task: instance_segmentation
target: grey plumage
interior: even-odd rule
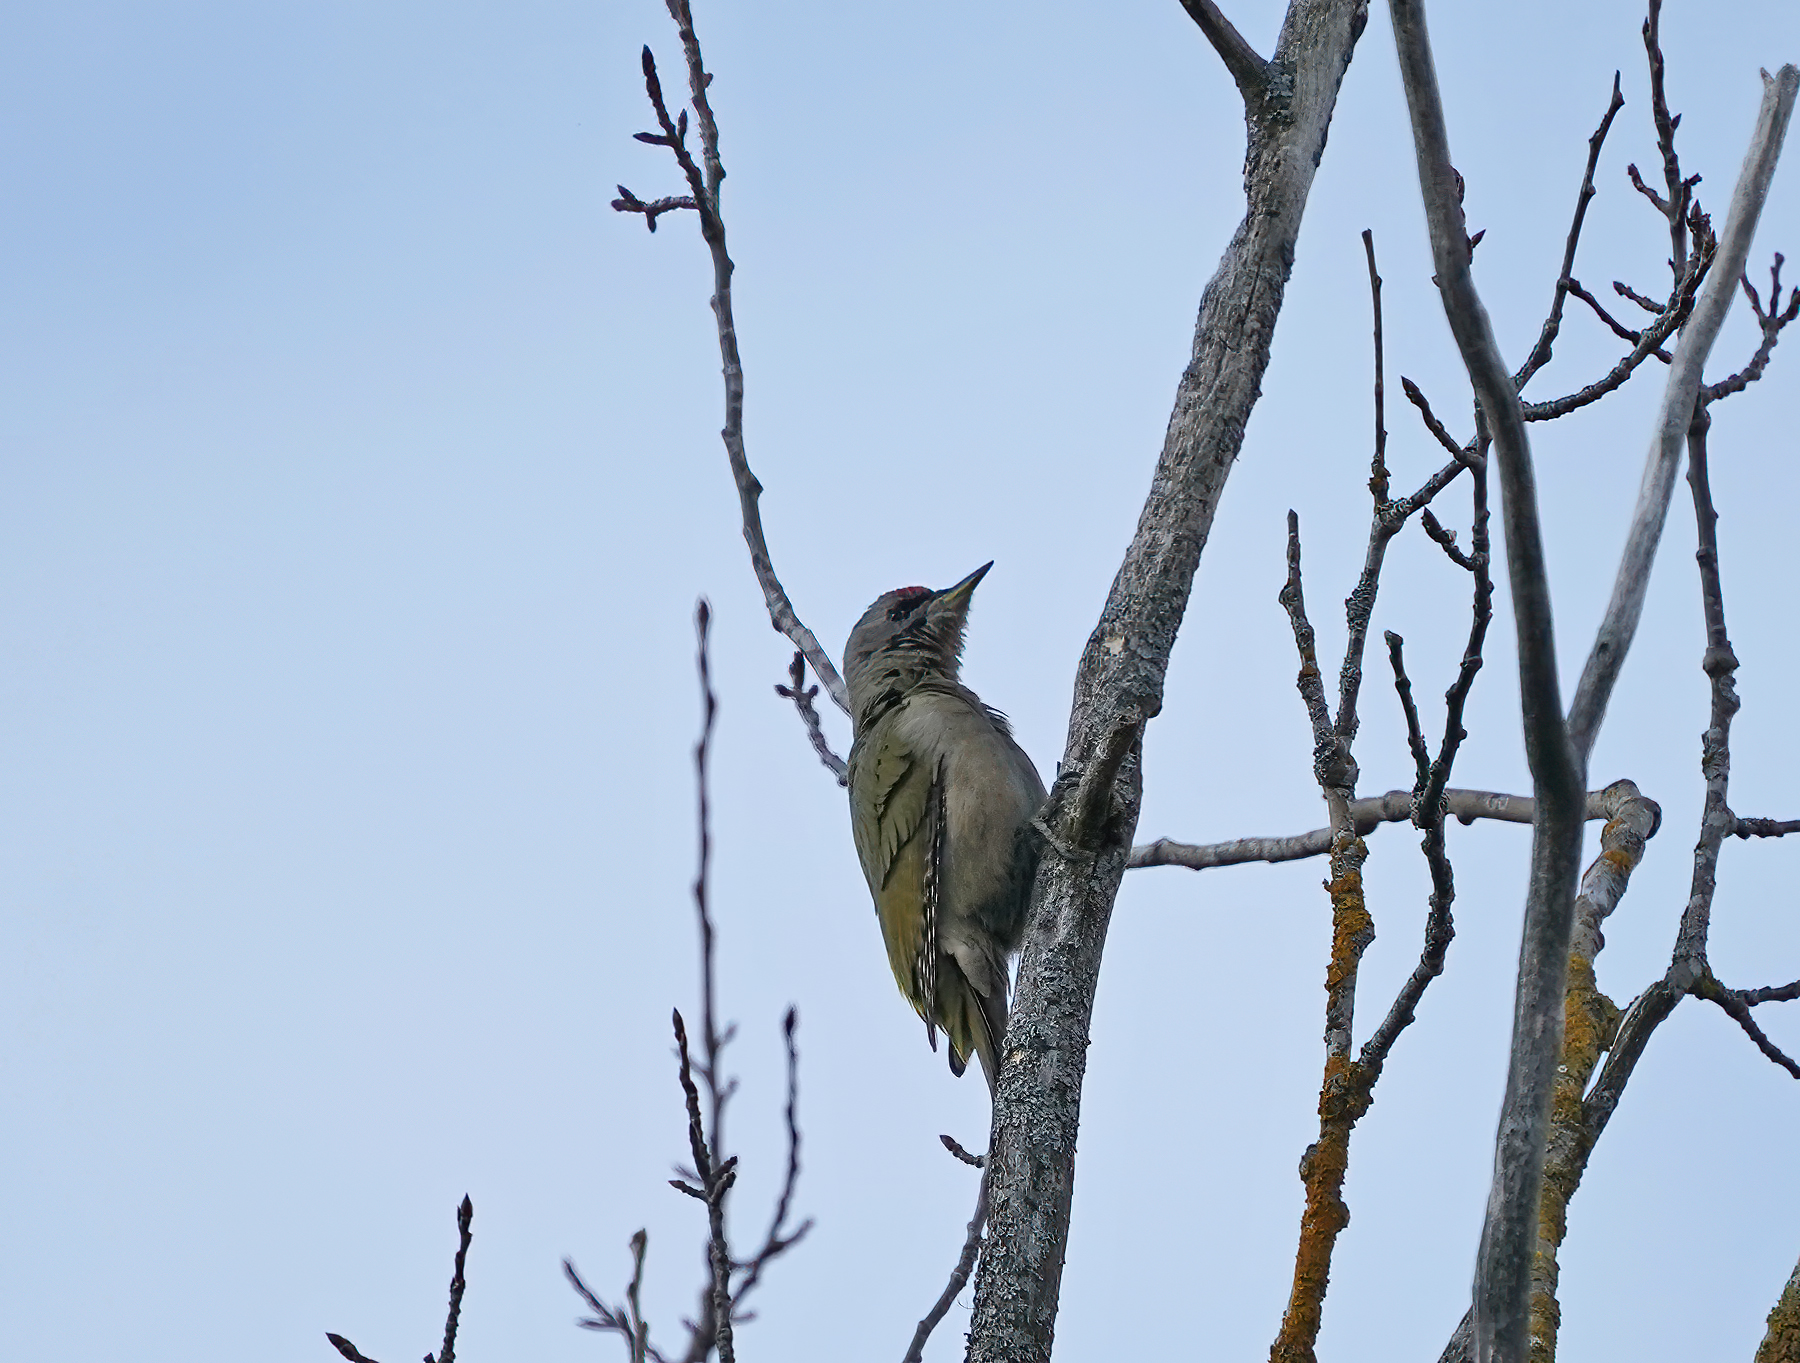
[[[896,983],[924,1020],[934,1050],[939,1026],[947,1033],[950,1067],[960,1076],[971,1054],[979,1055],[991,1088],[1007,1017],[1008,959],[1019,945],[1039,844],[1028,824],[1046,799],[1043,784],[1001,715],[958,681],[969,599],[991,563],[949,589],[904,588],[878,597],[852,632],[843,662],[856,734],[849,758],[849,797],[857,851],[873,897]]]

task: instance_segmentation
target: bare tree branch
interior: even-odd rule
[[[666,1363],[666,1358],[649,1342],[649,1323],[642,1318],[641,1291],[648,1233],[641,1229],[631,1237],[630,1246],[633,1259],[633,1271],[626,1295],[627,1306],[620,1308],[609,1307],[584,1282],[571,1260],[565,1258],[562,1263],[565,1276],[593,1313],[590,1317],[578,1319],[577,1324],[589,1330],[619,1334],[625,1342],[629,1363]]]
[[[1747,1004],[1754,1005],[1766,1002],[1781,1001],[1792,1001],[1800,999],[1800,979],[1781,986],[1771,986],[1739,991],[1739,995]]]
[[[1610,600],[1569,710],[1570,739],[1583,759],[1590,751],[1638,623],[1690,421],[1702,381],[1702,369],[1732,301],[1767,194],[1800,83],[1800,72],[1788,64],[1772,78],[1765,74],[1763,104],[1718,244],[1715,260],[1677,344],[1632,522]],[[1660,63],[1654,63],[1655,86],[1660,90]]]
[[[1444,732],[1436,758],[1428,761],[1403,670],[1399,635],[1389,635],[1397,688],[1404,697],[1411,746],[1419,776],[1410,800],[1413,822],[1424,834],[1421,845],[1433,883],[1420,958],[1383,1019],[1359,1053],[1359,1067],[1370,1089],[1379,1079],[1387,1058],[1401,1033],[1415,1020],[1416,1010],[1432,980],[1442,973],[1453,934],[1454,879],[1444,839],[1444,818],[1454,805],[1446,786],[1463,739],[1462,714],[1481,665],[1485,634],[1493,616],[1485,458],[1473,471],[1473,517],[1470,565],[1474,578],[1471,626],[1458,676],[1447,692]]]
[[[1800,832],[1800,820],[1779,821],[1770,819],[1739,817],[1732,831],[1741,839],[1747,839],[1751,837],[1780,837]]]
[[[1523,403],[1522,414],[1527,422],[1556,419],[1597,401],[1621,386],[1651,354],[1660,354],[1661,343],[1686,322],[1692,310],[1695,294],[1709,275],[1713,259],[1714,241],[1708,236],[1700,240],[1699,247],[1657,319],[1641,333],[1632,350],[1618,361],[1606,375],[1576,391],[1559,398],[1536,403]]]
[[[1367,18],[1366,0],[1291,0],[1270,66],[1285,77],[1247,121],[1246,212],[1201,303],[1191,360],[1180,381],[1165,442],[1139,524],[1078,667],[1064,762],[1042,822],[1078,856],[1046,855],[1040,863],[998,1082],[990,1155],[990,1230],[977,1272],[969,1363],[1024,1363],[1049,1359],[1060,1290],[1092,1005],[1107,927],[1124,871],[1141,799],[1141,767],[1133,743],[1118,763],[1101,819],[1078,821],[1095,831],[1085,846],[1066,836],[1081,812],[1070,798],[1106,760],[1120,732],[1136,733],[1161,707],[1168,660],[1220,495],[1259,390],[1300,224],[1344,71]]]
[[[733,1315],[743,1319],[742,1302],[758,1284],[766,1265],[797,1243],[809,1232],[815,1222],[809,1217],[790,1232],[785,1229],[800,1171],[799,1155],[801,1139],[797,1118],[798,1063],[796,1036],[798,1021],[796,1009],[790,1006],[784,1018],[783,1033],[787,1067],[786,1102],[784,1112],[788,1154],[783,1181],[763,1245],[751,1259],[740,1266],[745,1274],[733,1293]]]
[[[789,685],[776,684],[775,690],[778,695],[793,702],[807,729],[809,740],[822,763],[832,772],[840,787],[847,786],[848,776],[847,762],[832,750],[823,732],[819,716],[813,702],[818,692],[818,686],[805,687],[805,654],[796,650],[789,671]]]
[[[1213,0],[1181,0],[1183,7],[1215,49],[1236,83],[1249,113],[1260,110],[1268,83],[1268,63],[1258,54],[1224,15]]]
[[[1250,838],[1200,845],[1184,843],[1164,838],[1132,848],[1129,867],[1178,866],[1196,870],[1255,862],[1278,862],[1305,859],[1324,854],[1330,850],[1331,828],[1322,828],[1290,836]],[[1444,791],[1445,812],[1467,826],[1480,818],[1527,825],[1533,822],[1535,807],[1532,797],[1469,789],[1448,789]],[[1381,824],[1411,820],[1414,792],[1396,788],[1381,795],[1356,800],[1348,807],[1352,826],[1359,835],[1365,835]],[[1603,792],[1589,793],[1583,815],[1589,820],[1606,818]]]
[[[982,1243],[982,1233],[988,1213],[989,1174],[984,1165],[975,1209],[967,1228],[964,1244],[944,1290],[918,1324],[902,1363],[921,1363],[925,1344],[967,1283],[975,1265]],[[955,1143],[945,1136],[945,1144],[960,1158],[974,1160]]]
[[[1326,885],[1332,905],[1332,940],[1326,973],[1325,1056],[1319,1103],[1320,1135],[1300,1159],[1300,1175],[1306,1192],[1289,1300],[1270,1353],[1271,1363],[1296,1363],[1313,1358],[1336,1240],[1350,1218],[1342,1196],[1351,1132],[1369,1105],[1369,1086],[1351,1054],[1356,987],[1361,959],[1375,935],[1360,872],[1368,850],[1348,823],[1357,772],[1351,752],[1357,723],[1355,710],[1361,648],[1380,570],[1380,549],[1392,535],[1381,535],[1386,477],[1379,438],[1370,486],[1376,498],[1369,555],[1357,588],[1345,605],[1350,632],[1342,672],[1339,712],[1334,722],[1327,704],[1316,655],[1314,632],[1305,612],[1297,514],[1288,512],[1287,578],[1278,598],[1288,613],[1301,663],[1296,681],[1314,732],[1314,771],[1331,820],[1330,877]]]
[[[1674,136],[1681,115],[1670,115],[1665,92],[1665,62],[1659,34],[1661,0],[1650,0],[1642,35],[1647,54],[1652,98],[1652,113],[1668,191],[1667,199],[1658,196],[1643,185],[1634,165],[1630,169],[1634,182],[1661,210],[1668,221],[1672,247],[1669,267],[1678,278],[1686,265],[1687,249],[1685,230],[1692,190],[1700,176],[1683,177],[1674,145]]]
[[[760,516],[759,501],[763,488],[747,462],[743,436],[744,377],[736,337],[731,292],[734,264],[728,255],[720,192],[726,174],[720,158],[718,129],[707,93],[713,78],[705,69],[688,0],[665,0],[682,43],[701,146],[702,169],[686,149],[686,112],[672,120],[665,104],[650,48],[643,49],[643,64],[647,90],[662,133],[640,134],[638,139],[669,147],[688,181],[691,195],[646,204],[620,185],[621,199],[613,202],[616,210],[644,213],[653,231],[657,214],[681,207],[695,207],[714,268],[714,292],[711,305],[716,319],[725,388],[725,422],[721,434],[739,496],[744,535],[757,581],[762,589],[773,627],[799,648],[835,703],[848,714],[847,690],[832,661],[799,617],[774,570]]]
[[[1612,122],[1624,104],[1620,86],[1620,76],[1616,70],[1608,107],[1597,129],[1589,138],[1589,152],[1560,271],[1551,308],[1532,350],[1514,377],[1515,387],[1521,391],[1534,375],[1550,360],[1555,340],[1559,332],[1564,305],[1572,284],[1572,270],[1588,204],[1595,194],[1594,177],[1599,157]]]
[[[1515,1009],[1512,1056],[1496,1151],[1494,1180],[1476,1273],[1475,1332],[1477,1358],[1521,1363],[1525,1357],[1530,1266],[1549,1101],[1561,1044],[1561,1007],[1584,803],[1582,764],[1567,735],[1562,716],[1547,577],[1539,531],[1529,446],[1511,374],[1505,368],[1469,272],[1470,249],[1420,0],[1389,0],[1438,280],[1445,311],[1493,440],[1500,477],[1511,589],[1517,633],[1525,744],[1538,804]]]
[[[376,1361],[362,1354],[353,1343],[344,1337],[327,1331],[326,1338],[349,1363],[376,1363]]]
[[[1613,1108],[1600,1111],[1582,1101],[1583,1092],[1602,1052],[1619,1050],[1620,1011],[1596,986],[1593,963],[1604,942],[1601,926],[1617,906],[1661,821],[1660,807],[1640,794],[1633,783],[1621,780],[1600,793],[1608,822],[1602,834],[1600,853],[1586,871],[1576,903],[1565,1006],[1564,1050],[1558,1073],[1546,1152],[1537,1250],[1532,1269],[1531,1332],[1535,1358],[1552,1359],[1559,1316],[1555,1295],[1558,1278],[1557,1253],[1565,1232],[1568,1204],[1583,1177],[1587,1162]],[[1473,1358],[1473,1309],[1464,1318],[1441,1355],[1440,1363],[1469,1363]]]
[[[466,1194],[458,1209],[459,1246],[455,1254],[443,1343],[435,1363],[454,1363],[456,1334],[458,1329],[461,1305],[466,1286],[464,1270],[467,1253],[471,1242],[472,1202]],[[426,1363],[432,1363],[431,1355],[426,1355]]]
[[[425,1363],[454,1363],[456,1338],[462,1301],[466,1285],[464,1271],[467,1253],[471,1242],[472,1202],[466,1194],[458,1208],[457,1217],[459,1244],[454,1256],[444,1337],[439,1354],[425,1354]],[[327,1332],[327,1341],[350,1363],[376,1363],[361,1353],[351,1341],[337,1333]]]
[[[1599,300],[1572,277],[1568,282],[1568,290],[1586,304],[1605,325],[1618,337],[1636,345],[1643,341],[1643,333],[1629,328],[1615,319]],[[1658,347],[1648,351],[1665,364],[1672,363],[1672,358],[1668,352]]]
[[[1598,987],[1593,963],[1604,944],[1602,925],[1618,905],[1661,822],[1660,807],[1642,796],[1631,781],[1620,781],[1607,788],[1608,821],[1602,832],[1599,854],[1585,872],[1575,906],[1564,1010],[1565,1023],[1562,1057],[1554,1088],[1539,1215],[1539,1239],[1533,1262],[1530,1332],[1536,1357],[1553,1359],[1560,1314],[1556,1294],[1559,1278],[1558,1255],[1566,1230],[1568,1205],[1581,1180],[1598,1131],[1591,1128],[1581,1101],[1601,1055],[1613,1040],[1620,1021],[1620,1011]]]
[[[1735,1021],[1763,1054],[1774,1063],[1787,1071],[1796,1079],[1800,1079],[1800,1064],[1788,1056],[1768,1038],[1755,1021],[1748,1007],[1736,992],[1724,987],[1708,975],[1697,982],[1693,992],[1698,996],[1715,1003]]]
[[[1704,386],[1701,398],[1709,404],[1742,390],[1762,376],[1782,330],[1800,314],[1800,289],[1790,289],[1788,305],[1783,309],[1780,302],[1780,271],[1785,258],[1777,251],[1771,270],[1771,297],[1767,312],[1762,307],[1757,293],[1746,275],[1739,280],[1760,323],[1761,341],[1751,359],[1744,368],[1718,383]]]

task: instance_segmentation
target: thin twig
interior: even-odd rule
[[[629,1363],[667,1363],[666,1357],[649,1341],[649,1323],[642,1318],[640,1297],[647,1244],[647,1232],[641,1229],[631,1237],[630,1244],[633,1260],[633,1272],[626,1294],[627,1305],[622,1308],[609,1307],[585,1282],[570,1259],[565,1258],[562,1264],[565,1276],[592,1313],[590,1317],[577,1319],[578,1326],[597,1332],[616,1333],[625,1341]]]
[[[1447,786],[1463,738],[1462,717],[1473,683],[1482,666],[1485,635],[1492,617],[1485,451],[1473,471],[1473,514],[1470,565],[1474,578],[1471,627],[1458,675],[1446,693],[1446,721],[1437,756],[1427,764],[1424,743],[1410,699],[1410,685],[1403,689],[1409,736],[1419,774],[1411,799],[1412,821],[1422,832],[1421,848],[1433,883],[1419,960],[1384,1017],[1359,1054],[1359,1071],[1372,1091],[1399,1036],[1412,1022],[1430,982],[1442,973],[1455,930],[1452,910],[1456,889],[1444,837],[1444,819],[1451,809]],[[1404,679],[1398,635],[1390,635],[1397,690]]]
[[[1526,752],[1538,802],[1514,1019],[1512,1053],[1475,1285],[1477,1355],[1501,1363],[1521,1363],[1525,1356],[1530,1266],[1549,1101],[1560,1049],[1564,975],[1580,847],[1584,791],[1582,765],[1563,725],[1547,574],[1538,522],[1530,451],[1512,375],[1506,370],[1470,273],[1470,251],[1421,2],[1389,0],[1439,286],[1445,312],[1492,438],[1499,470],[1517,642]]]
[[[1713,240],[1708,236],[1703,239],[1660,314],[1640,335],[1632,350],[1618,360],[1606,375],[1576,391],[1559,398],[1535,403],[1524,403],[1521,410],[1526,422],[1553,420],[1593,403],[1622,386],[1650,355],[1658,353],[1662,343],[1689,319],[1696,293],[1710,274],[1713,261]]]
[[[807,730],[810,743],[823,764],[832,772],[841,787],[847,786],[848,776],[847,762],[832,750],[823,732],[820,719],[813,702],[819,690],[818,686],[805,687],[805,654],[796,650],[789,668],[789,685],[776,684],[775,690],[778,695],[793,702]]]
[[[982,1234],[988,1213],[989,1171],[984,1167],[979,1186],[975,1211],[968,1224],[964,1245],[943,1292],[919,1323],[902,1363],[921,1363],[924,1347],[932,1332],[945,1316],[968,1281],[983,1243]]]
[[[1648,60],[1652,100],[1652,113],[1668,191],[1667,199],[1659,199],[1639,183],[1652,200],[1658,202],[1668,221],[1672,246],[1670,267],[1678,278],[1686,265],[1687,251],[1685,228],[1691,192],[1699,177],[1684,178],[1674,144],[1674,136],[1681,117],[1669,113],[1665,89],[1665,60],[1660,44],[1659,28],[1661,0],[1650,0],[1642,32]]]
[[[1609,105],[1597,129],[1589,138],[1589,151],[1550,311],[1531,352],[1514,376],[1515,387],[1521,391],[1530,380],[1551,358],[1554,342],[1559,332],[1567,294],[1573,281],[1571,275],[1588,204],[1595,194],[1594,177],[1599,157],[1612,122],[1624,102],[1621,91],[1619,74],[1616,70]]]
[[[983,1169],[986,1165],[986,1156],[971,1153],[952,1137],[946,1134],[941,1134],[939,1139],[949,1153],[958,1160],[972,1167]]]
[[[1765,73],[1762,107],[1711,267],[1677,345],[1631,525],[1610,600],[1568,712],[1570,739],[1583,759],[1590,752],[1637,627],[1689,425],[1702,382],[1702,369],[1731,303],[1767,194],[1800,83],[1800,71],[1788,64],[1771,79]]]
[[[788,1155],[783,1182],[763,1245],[749,1261],[742,1265],[744,1276],[733,1294],[733,1311],[741,1320],[743,1300],[759,1282],[765,1266],[800,1241],[814,1225],[812,1218],[805,1219],[791,1233],[785,1230],[800,1170],[799,1156],[801,1139],[797,1118],[798,1059],[796,1041],[797,1011],[791,1006],[785,1015],[783,1029],[787,1066],[787,1093],[785,1115]]]
[[[1615,319],[1599,300],[1576,280],[1571,278],[1568,282],[1568,291],[1587,304],[1600,320],[1618,337],[1634,344],[1642,341],[1644,333],[1629,328]],[[1649,352],[1665,364],[1672,363],[1672,358],[1668,352],[1656,347]]]
[[[457,1222],[459,1234],[459,1245],[455,1255],[443,1343],[437,1357],[436,1363],[454,1363],[456,1338],[462,1301],[466,1285],[464,1273],[466,1256],[471,1242],[472,1202],[466,1194],[458,1209]],[[427,1354],[425,1363],[432,1363],[431,1356]]]
[[[774,629],[786,636],[803,654],[835,703],[848,714],[847,692],[833,662],[797,614],[773,567],[758,507],[763,489],[747,462],[743,436],[744,375],[737,342],[731,295],[732,261],[728,253],[720,192],[725,173],[720,156],[718,127],[707,94],[713,78],[705,69],[688,0],[665,0],[681,39],[701,146],[701,164],[696,164],[686,145],[686,112],[672,120],[666,107],[650,49],[645,47],[642,59],[647,92],[662,132],[638,135],[640,140],[669,147],[689,184],[691,194],[645,203],[620,185],[621,199],[613,202],[616,210],[643,213],[653,231],[657,214],[677,208],[694,207],[715,271],[712,303],[722,360],[725,395],[725,422],[721,435],[739,497],[743,533]]]
[[[1771,296],[1767,312],[1762,308],[1758,295],[1747,276],[1741,277],[1740,283],[1759,321],[1761,338],[1758,348],[1744,368],[1718,383],[1704,386],[1701,399],[1709,404],[1741,391],[1762,376],[1782,330],[1800,314],[1800,289],[1790,291],[1788,304],[1784,309],[1780,303],[1780,271],[1785,257],[1776,252],[1771,270]]]
[[[1417,708],[1413,699],[1410,681],[1405,672],[1403,652],[1404,642],[1401,635],[1388,630],[1385,634],[1397,693],[1400,700],[1407,729],[1409,749],[1414,759],[1417,772],[1416,790],[1422,790],[1430,776],[1431,758],[1424,739]]]
[[[1800,1065],[1773,1043],[1755,1022],[1748,1007],[1735,991],[1725,988],[1709,977],[1698,985],[1695,991],[1697,995],[1715,1003],[1734,1020],[1763,1054],[1774,1063],[1786,1070],[1795,1078],[1800,1079]]]
[[[1451,561],[1466,571],[1474,571],[1474,561],[1457,546],[1455,531],[1447,530],[1428,508],[1421,512],[1421,525],[1430,538],[1440,546]]]
[[[1384,347],[1381,296],[1382,279],[1378,273],[1371,229],[1364,229],[1361,235],[1365,250],[1371,291],[1373,347],[1373,407],[1374,429],[1370,490],[1378,506],[1389,498],[1389,476],[1385,461],[1387,433],[1384,422]]]
[[[342,1336],[328,1331],[326,1336],[328,1340],[349,1363],[376,1363],[376,1361],[361,1353],[349,1340]]]
[[[1453,457],[1460,460],[1467,458],[1469,448],[1458,443],[1436,416],[1424,394],[1411,379],[1403,376],[1402,385],[1405,394],[1418,410],[1429,432]]]
[[[1612,285],[1616,293],[1634,303],[1647,312],[1659,316],[1666,311],[1666,304],[1660,303],[1638,292],[1622,282],[1615,280]]]

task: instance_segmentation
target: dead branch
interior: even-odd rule
[[[806,687],[805,682],[805,654],[797,650],[789,667],[789,685],[775,684],[776,695],[792,701],[806,727],[810,743],[823,764],[832,772],[840,787],[847,786],[848,776],[847,762],[832,750],[824,734],[818,713],[813,703],[818,693],[818,686]]]
[[[438,1353],[425,1355],[425,1363],[454,1363],[456,1338],[466,1282],[464,1271],[467,1253],[471,1242],[472,1202],[466,1194],[458,1207],[457,1218],[459,1242],[453,1261],[453,1268],[443,1342]],[[326,1339],[350,1363],[376,1363],[361,1353],[351,1341],[337,1333],[327,1332]]]
[[[1247,113],[1246,214],[1202,300],[1191,360],[1180,381],[1165,442],[1139,524],[1078,668],[1064,762],[1044,820],[1060,836],[1071,828],[1069,796],[1106,757],[1121,729],[1135,729],[1160,710],[1168,660],[1218,501],[1258,394],[1302,216],[1344,71],[1366,20],[1366,0],[1291,0],[1271,63],[1285,78]],[[1141,798],[1141,767],[1134,742],[1118,765],[1103,818],[1088,823],[1095,835],[1076,857],[1048,856],[1040,863],[997,1094],[990,1148],[990,1227],[977,1272],[969,1363],[1021,1363],[1048,1359],[1060,1291],[1091,1010],[1107,927],[1128,856]]]
[[[1233,78],[1248,109],[1260,106],[1268,81],[1268,64],[1251,46],[1211,0],[1181,0],[1183,7],[1212,45]]]
[[[1702,382],[1702,369],[1732,301],[1766,197],[1800,84],[1800,72],[1788,64],[1772,78],[1764,75],[1764,95],[1755,131],[1718,241],[1715,260],[1677,344],[1632,522],[1610,600],[1568,713],[1571,740],[1582,759],[1590,752],[1615,683],[1637,627],[1689,425]],[[1654,61],[1653,88],[1660,89],[1660,61]],[[1677,163],[1671,168],[1672,187],[1681,184]],[[1646,42],[1653,40],[1654,23],[1646,23]]]
[[[1563,724],[1546,568],[1543,559],[1529,446],[1512,377],[1504,365],[1469,270],[1470,249],[1420,0],[1389,0],[1438,280],[1445,311],[1492,438],[1499,471],[1517,638],[1526,751],[1538,803],[1509,1071],[1487,1219],[1477,1266],[1475,1328],[1478,1356],[1512,1363],[1525,1357],[1530,1264],[1549,1101],[1561,1044],[1561,1001],[1580,844],[1584,794],[1582,765]]]
[[[1785,258],[1777,251],[1771,270],[1771,294],[1768,309],[1764,310],[1757,292],[1745,274],[1739,280],[1758,320],[1761,336],[1759,346],[1744,368],[1718,383],[1702,387],[1702,400],[1709,404],[1743,390],[1762,376],[1782,330],[1800,314],[1800,290],[1790,289],[1787,307],[1782,307],[1780,273]]]
[[[645,203],[619,185],[622,198],[612,203],[616,210],[643,213],[653,231],[657,214],[676,208],[694,207],[715,270],[712,309],[715,314],[725,385],[725,422],[721,435],[739,497],[743,532],[773,626],[800,650],[835,703],[848,714],[847,692],[833,662],[797,614],[774,569],[760,517],[759,501],[763,488],[747,462],[743,434],[744,377],[736,336],[731,294],[734,265],[728,253],[720,192],[725,173],[720,157],[718,128],[707,96],[713,77],[706,71],[688,0],[665,0],[682,43],[701,146],[701,165],[696,163],[686,146],[687,119],[685,109],[676,120],[669,116],[649,47],[642,52],[646,89],[662,132],[637,135],[639,140],[669,147],[689,184],[690,195]]]
[[[1564,305],[1573,284],[1572,270],[1588,204],[1595,195],[1594,178],[1600,153],[1614,118],[1623,105],[1619,73],[1615,71],[1610,102],[1598,127],[1589,139],[1589,152],[1581,185],[1549,314],[1530,353],[1514,376],[1514,386],[1521,391],[1535,374],[1551,359],[1555,339],[1559,333]]]
[[[1559,1316],[1555,1295],[1558,1278],[1557,1253],[1566,1230],[1567,1207],[1583,1176],[1592,1151],[1611,1114],[1583,1103],[1582,1094],[1603,1052],[1618,1050],[1622,1033],[1619,1009],[1596,986],[1593,962],[1603,946],[1602,923],[1614,912],[1660,823],[1661,809],[1628,781],[1618,781],[1601,793],[1607,819],[1599,854],[1584,875],[1575,908],[1565,1009],[1564,1049],[1553,1099],[1540,1206],[1539,1239],[1532,1272],[1531,1333],[1537,1358],[1552,1359]],[[1465,1316],[1440,1358],[1440,1363],[1469,1363],[1473,1358],[1473,1310]]]
[[[1195,870],[1257,862],[1279,862],[1306,859],[1324,854],[1330,850],[1331,828],[1321,828],[1299,834],[1276,837],[1246,838],[1211,844],[1189,844],[1165,838],[1133,847],[1129,861],[1131,869],[1175,865]],[[1481,819],[1521,824],[1533,823],[1535,807],[1532,797],[1469,789],[1448,789],[1443,792],[1445,813],[1467,826]],[[1359,835],[1366,835],[1382,824],[1410,821],[1415,792],[1396,788],[1381,795],[1354,800],[1348,809],[1352,826]],[[1583,816],[1588,820],[1606,819],[1603,791],[1588,794]]]
[[[964,1244],[943,1292],[917,1326],[902,1363],[921,1363],[924,1346],[968,1282],[982,1245],[982,1233],[988,1213],[989,1175],[983,1160],[983,1173],[979,1185],[975,1210],[968,1224]],[[970,1156],[948,1137],[941,1137],[951,1152],[967,1162],[976,1162],[978,1157]]]
[[[649,1322],[643,1319],[641,1311],[641,1290],[648,1232],[641,1229],[631,1237],[630,1245],[633,1261],[632,1277],[626,1291],[626,1307],[611,1308],[588,1287],[571,1261],[565,1257],[562,1264],[565,1276],[593,1313],[590,1317],[577,1319],[577,1325],[590,1330],[619,1334],[626,1344],[629,1363],[667,1363],[665,1357],[649,1341]]]

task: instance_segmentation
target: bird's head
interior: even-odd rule
[[[991,561],[950,587],[936,591],[916,586],[900,588],[883,594],[869,607],[851,633],[844,657],[844,673],[854,714],[861,715],[867,702],[894,688],[902,693],[930,675],[956,679],[972,591],[992,566]]]

